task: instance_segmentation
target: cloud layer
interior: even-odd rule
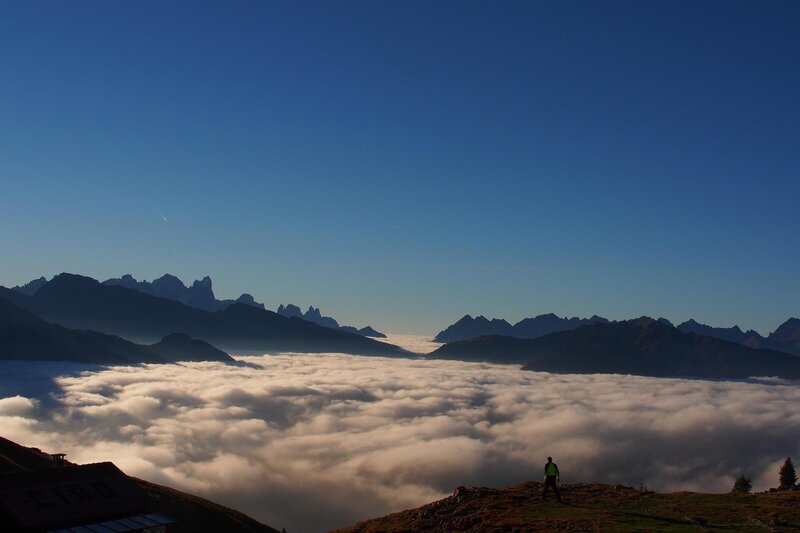
[[[67,365],[32,367],[0,362],[0,424],[2,435],[23,444],[66,453],[76,462],[113,461],[129,474],[196,493],[243,511],[275,527],[293,532],[320,531],[428,502],[448,494],[456,485],[505,485],[538,478],[547,454],[555,457],[565,482],[596,481],[671,490],[728,491],[740,472],[752,476],[757,490],[777,485],[777,469],[787,455],[800,456],[800,385],[780,382],[725,382],[604,375],[587,376],[521,372],[517,367],[455,362],[357,357],[334,354],[319,355],[291,354],[242,358],[239,366],[208,363],[99,368],[80,371]]]

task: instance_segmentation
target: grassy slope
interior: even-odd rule
[[[588,484],[563,485],[561,489],[564,504],[558,504],[551,492],[547,501],[540,501],[541,483],[529,482],[520,485],[499,489],[488,488],[458,489],[452,496],[416,509],[404,511],[354,525],[337,531],[341,533],[352,532],[454,532],[592,531],[638,532],[725,531],[797,531],[800,527],[800,491],[752,494],[706,494],[682,492],[669,494],[643,493],[629,487]]]
[[[145,492],[153,502],[154,510],[176,519],[178,523],[172,527],[171,531],[178,533],[185,532],[233,532],[248,533],[252,532],[271,533],[279,533],[275,529],[260,523],[244,514],[202,498],[167,487],[159,485],[136,478],[132,478]]]

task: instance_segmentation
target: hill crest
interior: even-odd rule
[[[458,487],[450,496],[423,506],[364,521],[334,531],[338,533],[366,533],[416,531],[447,533],[455,531],[613,531],[621,533],[639,531],[657,531],[747,530],[795,531],[800,526],[800,490],[749,494],[710,494],[683,492],[664,494],[637,490],[631,487],[593,483],[565,484],[559,487],[565,504],[558,504],[551,493],[546,501],[541,500],[542,483],[529,481],[518,485],[502,488],[478,487]]]

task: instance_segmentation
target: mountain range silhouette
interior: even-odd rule
[[[608,319],[595,315],[589,318],[563,318],[551,313],[524,319],[513,325],[502,319],[488,319],[482,316],[472,317],[468,314],[436,335],[435,341],[444,343],[467,340],[488,335],[498,335],[526,339],[533,339],[552,333],[574,329],[584,325],[610,323]],[[712,337],[744,345],[753,348],[769,349],[793,354],[800,355],[800,319],[790,317],[766,338],[753,330],[743,331],[737,326],[726,328],[711,327],[691,319],[675,327],[682,332]],[[672,326],[672,322],[660,317],[659,322]]]
[[[116,284],[104,284],[88,277],[64,273],[41,285],[31,297],[22,291],[5,290],[3,295],[17,306],[30,312],[49,322],[69,328],[94,331],[120,336],[133,341],[151,343],[175,332],[185,333],[231,352],[239,353],[281,351],[306,352],[335,352],[365,355],[404,355],[404,351],[398,347],[344,331],[327,328],[296,318],[287,318],[271,311],[240,303],[231,304],[219,311],[202,310],[168,298],[155,296]]]
[[[174,300],[194,308],[209,311],[221,311],[234,304],[245,304],[264,310],[264,304],[257,302],[251,294],[244,293],[236,299],[217,300],[213,291],[213,282],[209,276],[196,280],[189,286],[173,274],[166,274],[150,282],[144,280],[138,281],[129,273],[117,278],[113,278],[103,281],[103,285],[124,287],[150,295]],[[368,326],[359,329],[351,326],[341,326],[333,317],[323,316],[319,308],[310,306],[304,314],[298,306],[291,304],[285,305],[281,304],[276,313],[290,318],[295,317],[326,327],[373,338],[386,338],[384,334]],[[39,289],[47,283],[46,278],[40,277],[24,285],[13,287],[14,290],[33,297]]]
[[[695,377],[737,379],[755,376],[775,376],[787,379],[800,379],[800,357],[780,351],[749,347],[738,343],[682,331],[662,321],[647,317],[611,323],[598,322],[532,339],[521,339],[507,336],[489,335],[469,340],[447,343],[427,356],[433,358],[521,364],[524,370],[530,370],[560,373],[614,373],[661,377],[691,376]]]

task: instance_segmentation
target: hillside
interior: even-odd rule
[[[145,493],[153,503],[154,509],[177,520],[177,524],[172,527],[171,531],[178,533],[206,532],[267,533],[278,533],[278,530],[265,525],[240,512],[194,495],[136,478],[131,478]]]
[[[596,323],[534,339],[518,339],[500,336],[491,336],[446,344],[430,354],[431,358],[525,364],[524,369],[560,373],[618,373],[659,377],[688,376],[711,378],[745,378],[753,376],[776,376],[788,379],[800,379],[800,358],[783,352],[751,348],[734,342],[682,332],[665,322],[643,317],[638,319],[612,323]]]
[[[414,532],[452,533],[469,531],[496,532],[551,531],[564,532],[612,531],[623,532],[740,531],[744,532],[795,531],[800,527],[800,490],[754,494],[707,494],[683,492],[664,494],[641,492],[629,487],[597,484],[565,484],[560,487],[564,503],[558,504],[551,493],[546,501],[540,501],[542,483],[529,482],[507,488],[458,488],[451,496],[421,507],[362,522],[335,531],[341,533]]]

